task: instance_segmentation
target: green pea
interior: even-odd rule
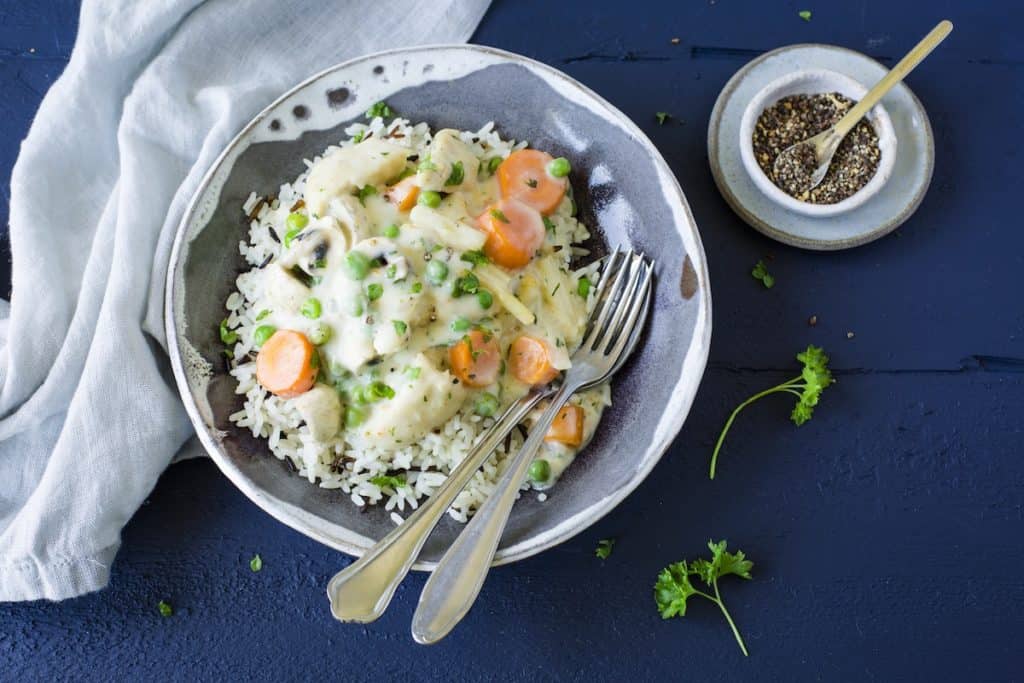
[[[350,404],[346,407],[345,416],[345,424],[347,428],[355,428],[364,422],[368,415],[366,409],[358,405]]]
[[[435,260],[431,260],[427,266],[426,271],[427,279],[436,286],[440,286],[448,276],[448,267],[443,261]]]
[[[541,459],[537,459],[532,462],[529,468],[528,473],[529,479],[535,483],[542,484],[549,480],[551,473],[550,465],[547,460]]]
[[[425,191],[420,194],[418,200],[417,200],[419,204],[432,208],[437,208],[440,204],[442,199],[440,194],[435,191]]]
[[[286,226],[290,232],[292,230],[300,231],[308,225],[309,219],[307,215],[298,212],[294,212],[289,214],[286,220]]]
[[[400,233],[399,226],[396,224],[392,224],[383,229],[383,235],[388,238],[393,239],[397,238]]]
[[[470,323],[467,319],[463,318],[458,318],[452,322],[450,326],[451,330],[455,332],[463,332],[467,331],[470,327]]]
[[[364,253],[357,251],[350,251],[346,256],[346,269],[350,278],[356,280],[362,280],[368,275],[371,265],[371,260]]]
[[[479,290],[476,294],[479,305],[484,309],[488,309],[492,306],[493,302],[493,297],[491,293],[486,290]]]
[[[228,323],[227,318],[221,321],[219,328],[220,339],[224,344],[229,345],[236,343],[238,339],[238,336],[236,332],[228,329]]]
[[[484,391],[476,400],[474,408],[474,412],[478,415],[485,417],[493,416],[499,407],[499,402],[497,397],[493,394]]]
[[[548,173],[556,178],[560,178],[568,176],[571,170],[570,162],[565,157],[559,157],[549,162],[547,169]]]
[[[311,343],[318,346],[326,343],[331,338],[332,330],[330,326],[324,323],[317,323],[311,330],[308,336]]]
[[[383,288],[381,284],[376,283],[372,283],[367,286],[366,290],[366,294],[369,301],[374,301],[378,299],[382,296],[383,292]]]
[[[495,156],[488,160],[487,166],[487,170],[489,175],[493,175],[504,160],[501,156]]]
[[[275,333],[277,331],[275,327],[270,325],[265,325],[255,328],[253,335],[253,343],[256,347],[260,347],[268,341]]]
[[[584,276],[579,279],[577,286],[577,291],[578,295],[586,299],[591,291],[592,283],[588,277]]]
[[[355,297],[352,310],[352,315],[356,317],[362,316],[364,312],[365,307],[364,300],[364,296],[360,294]]]
[[[302,304],[300,308],[300,312],[303,316],[311,319],[315,319],[319,318],[322,312],[322,306],[320,300],[314,297],[311,297]]]

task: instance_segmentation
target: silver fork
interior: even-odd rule
[[[369,623],[380,617],[386,609],[397,587],[411,568],[430,534],[457,496],[510,431],[542,400],[555,392],[554,387],[535,390],[512,405],[499,417],[480,443],[475,446],[445,480],[444,484],[401,525],[390,532],[361,557],[333,577],[327,587],[332,613],[339,621]],[[606,260],[595,296],[598,308],[606,292],[603,283],[618,274],[627,257],[616,249]],[[628,342],[629,351],[636,342],[635,332]]]
[[[507,466],[494,491],[445,554],[424,586],[412,623],[412,636],[421,644],[435,643],[448,634],[472,607],[486,577],[512,508],[531,463],[558,411],[574,393],[604,382],[617,368],[630,339],[646,311],[653,266],[646,263],[639,254],[628,254],[624,264],[611,279],[602,278],[601,289],[607,291],[594,313],[584,342],[572,356],[572,365],[547,408],[533,426],[526,441]]]

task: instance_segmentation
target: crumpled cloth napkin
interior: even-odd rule
[[[0,601],[68,598],[105,587],[122,529],[193,432],[167,367],[162,309],[165,272],[175,230],[194,188],[224,145],[261,109],[299,80],[340,61],[385,48],[469,40],[490,0],[388,0],[384,2],[300,0],[84,0],[76,44],[66,70],[44,99],[13,170],[10,209],[13,280],[12,303],[0,301]]]

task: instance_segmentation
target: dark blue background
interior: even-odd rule
[[[678,175],[700,226],[711,268],[715,326],[710,365],[691,415],[673,447],[644,484],[613,513],[574,540],[535,558],[493,571],[473,612],[445,642],[427,649],[413,644],[407,628],[424,576],[409,578],[387,615],[373,626],[345,626],[331,620],[323,590],[327,579],[349,560],[274,522],[240,495],[209,461],[172,466],[127,529],[108,590],[64,603],[0,605],[0,678],[14,680],[69,675],[99,678],[425,680],[903,680],[1008,680],[1018,678],[1024,644],[1024,453],[1021,414],[1024,407],[1024,232],[1019,213],[1024,99],[1020,2],[731,2],[497,1],[473,40],[525,54],[560,68],[606,97],[645,128]],[[951,38],[907,79],[930,115],[936,138],[936,171],[930,191],[916,215],[892,236],[853,251],[824,255],[773,244],[733,216],[713,185],[705,154],[707,118],[720,88],[737,69],[761,51],[797,42],[828,42],[863,51],[890,65],[942,17],[957,24]],[[65,66],[75,36],[77,1],[0,2],[0,168],[6,216],[9,171],[40,98]],[[723,593],[748,642],[752,657],[744,660],[713,605],[695,603],[686,619],[662,622],[654,609],[650,586],[665,563],[701,553],[709,536],[727,538],[755,560],[754,581],[724,580]],[[830,351],[839,376],[813,421],[798,429],[787,421],[788,401],[774,397],[742,416],[727,445],[715,483],[705,478],[710,447],[732,404],[795,373],[794,353],[810,342]],[[768,292],[749,276],[750,265],[766,256],[778,281]],[[594,543],[605,536],[619,539],[609,561],[594,558]],[[253,575],[246,564],[255,551],[264,556],[264,570]],[[176,605],[173,619],[157,615],[160,598]],[[663,127],[656,124],[655,110],[674,115]],[[796,16],[802,8],[814,11],[810,23]]]

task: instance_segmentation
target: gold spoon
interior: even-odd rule
[[[808,139],[790,146],[781,152],[773,164],[773,176],[778,177],[785,172],[787,165],[806,176],[810,175],[809,191],[821,183],[827,172],[837,148],[845,136],[888,91],[902,80],[949,35],[954,25],[949,20],[943,20],[934,28],[834,125]]]

